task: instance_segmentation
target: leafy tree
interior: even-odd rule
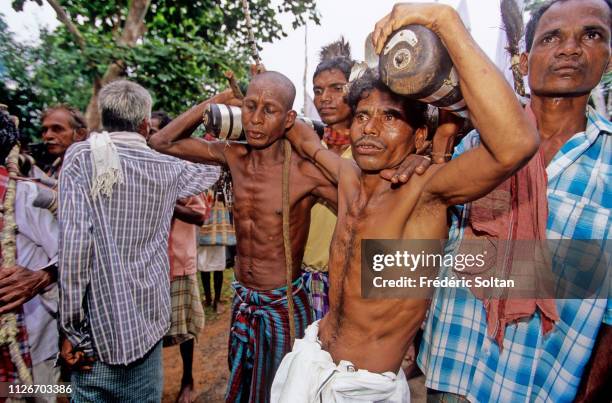
[[[232,69],[240,80],[247,77],[247,66],[251,56],[246,25],[240,0],[108,0],[103,2],[78,0],[46,0],[55,10],[62,25],[52,32],[42,32],[40,45],[24,45],[15,43],[4,28],[0,36],[0,65],[5,64],[5,72],[0,75],[9,86],[3,85],[0,102],[17,103],[22,119],[29,110],[36,115],[50,103],[68,102],[82,109],[86,108],[89,126],[98,127],[96,95],[102,85],[118,77],[125,76],[140,83],[152,92],[155,102],[154,107],[176,114],[225,86],[224,70]],[[284,13],[293,14],[293,28],[303,25],[308,19],[320,23],[314,0],[286,0],[276,7],[267,0],[251,0],[249,4],[257,44],[272,41],[286,35],[278,21],[278,15]],[[27,0],[13,0],[13,7],[19,11]],[[31,0],[40,4],[43,0]]]

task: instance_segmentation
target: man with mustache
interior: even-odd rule
[[[88,131],[85,119],[79,110],[68,105],[61,104],[49,108],[44,111],[41,118],[42,126],[42,139],[46,146],[49,153],[57,157],[49,173],[51,177],[57,178],[66,150],[75,142],[82,141],[87,138]]]
[[[434,296],[425,329],[418,362],[426,376],[426,386],[433,401],[525,402],[540,401],[570,402],[575,401],[611,401],[610,388],[604,385],[610,380],[612,344],[610,299],[554,299],[559,319],[547,335],[542,332],[544,316],[537,314],[507,326],[502,342],[498,344],[487,336],[486,312],[482,302],[465,289],[439,289]],[[612,189],[610,182],[612,159],[612,124],[588,105],[589,94],[609,67],[611,47],[612,2],[605,0],[558,0],[547,3],[533,13],[526,30],[526,52],[521,57],[521,71],[527,75],[531,94],[531,106],[541,137],[540,151],[545,164],[548,211],[545,232],[548,239],[608,240],[612,226]],[[457,239],[470,222],[470,210],[464,207],[451,231],[451,238]],[[479,142],[476,133],[463,140],[454,154],[462,154]],[[556,251],[552,256],[554,267],[571,268],[571,260]],[[581,263],[579,269],[582,279],[588,278],[588,266]],[[590,251],[591,258],[598,255]]]
[[[247,144],[231,142],[212,142],[188,137],[200,123],[203,111],[209,101],[199,104],[177,118],[150,139],[151,146],[159,151],[197,162],[218,163],[229,167],[232,176],[235,201],[233,209],[237,243],[232,321],[229,355],[230,378],[226,396],[227,401],[265,402],[269,400],[270,389],[275,372],[283,357],[290,349],[285,256],[282,226],[282,178],[286,152],[290,144],[281,138],[296,121],[296,112],[291,109],[295,98],[295,88],[289,79],[280,73],[269,71],[257,75],[252,79],[242,102],[242,125],[246,133]],[[288,160],[290,167],[289,185],[290,229],[292,264],[291,271],[296,337],[302,337],[306,327],[312,320],[312,314],[300,272],[300,268],[309,226],[309,212],[317,199],[322,198],[335,205],[337,196],[335,185],[311,162],[294,153]],[[417,158],[405,162],[406,171],[421,165],[423,161]],[[225,102],[220,93],[218,102]],[[226,102],[234,102],[228,97]]]
[[[279,368],[272,389],[272,402],[331,402],[366,401],[409,402],[409,391],[400,364],[425,315],[428,302],[424,299],[364,299],[362,285],[362,239],[445,239],[447,235],[447,207],[482,196],[522,166],[538,148],[536,129],[531,125],[502,75],[474,42],[457,13],[450,6],[435,4],[409,4],[395,7],[392,13],[377,24],[373,36],[378,51],[382,50],[386,37],[394,30],[407,24],[419,24],[435,31],[447,47],[459,75],[461,87],[473,121],[482,135],[484,146],[446,164],[432,165],[425,174],[413,177],[406,185],[398,187],[380,178],[380,171],[394,166],[418,149],[426,140],[425,105],[395,95],[371,71],[351,85],[349,100],[354,116],[351,128],[351,141],[355,162],[346,160],[323,148],[317,138],[303,124],[287,134],[298,151],[317,164],[338,183],[338,219],[330,253],[330,310],[325,317],[308,328],[304,339],[298,340]]]
[[[281,187],[286,143],[282,139],[286,130],[293,125],[297,113],[292,110],[295,93],[294,85],[282,74],[270,71],[256,75],[250,83],[242,105],[242,122],[249,144],[210,142],[188,137],[201,122],[202,112],[207,102],[198,105],[177,118],[150,139],[151,146],[159,151],[194,161],[219,163],[229,167],[232,176],[235,200],[233,210],[237,241],[237,254],[235,266],[234,296],[229,354],[230,378],[226,396],[227,401],[267,402],[275,371],[282,358],[290,349],[285,260],[282,227],[282,196]],[[312,314],[300,274],[300,266],[309,225],[309,211],[319,197],[335,202],[335,186],[312,164],[295,154],[290,157],[289,199],[291,223],[290,228],[291,243],[294,314],[296,337],[302,337],[305,328],[312,320]]]

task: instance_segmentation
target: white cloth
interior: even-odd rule
[[[15,216],[18,232],[16,237],[17,255],[17,264],[30,270],[36,271],[55,263],[57,260],[59,233],[57,220],[48,210],[35,207],[32,204],[37,195],[37,186],[30,182],[18,181],[16,191]],[[31,357],[34,365],[54,357],[58,351],[58,331],[56,319],[58,308],[58,293],[57,284],[55,283],[23,305]]]
[[[276,373],[271,392],[271,403],[306,403],[323,402],[327,403],[372,402],[410,403],[410,393],[407,381],[401,367],[397,374],[386,372],[381,374],[359,369],[355,370],[351,362],[342,360],[337,366],[328,352],[322,349],[318,337],[318,320],[307,328],[303,339],[296,339],[292,352],[286,355]]]
[[[94,200],[101,193],[109,198],[112,193],[112,188],[115,183],[123,183],[123,175],[119,158],[115,145],[111,141],[109,133],[105,131],[100,133],[93,132],[88,139],[91,149],[91,157],[93,169],[93,173],[91,195]]]
[[[120,158],[114,143],[117,142],[139,147],[147,148],[146,139],[138,133],[122,132],[109,133],[105,131],[100,133],[96,132],[91,133],[88,139],[90,144],[93,173],[91,195],[94,200],[100,194],[110,197],[112,193],[112,188],[115,183],[123,183],[123,174],[121,166]]]
[[[225,251],[226,247],[217,245],[212,246],[204,245],[199,245],[198,247],[197,266],[199,271],[208,272],[218,271],[222,271],[225,269],[226,259]]]

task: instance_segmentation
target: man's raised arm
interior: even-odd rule
[[[424,190],[432,196],[443,200],[448,204],[457,204],[483,196],[527,162],[537,150],[539,138],[535,127],[531,124],[512,90],[500,72],[473,40],[456,11],[449,6],[436,4],[396,4],[391,13],[377,23],[373,36],[374,44],[377,50],[381,51],[387,38],[394,30],[409,24],[420,24],[430,29],[438,35],[448,50],[459,76],[461,89],[473,123],[480,133],[482,146],[475,149],[448,163],[434,175]]]
[[[212,103],[231,103],[234,99],[229,90],[216,95],[209,99],[193,107],[179,116],[150,138],[148,143],[154,149],[162,153],[171,155],[194,162],[201,163],[216,163],[225,164],[226,161],[224,153],[225,144],[220,142],[208,142],[202,139],[190,137],[201,122],[205,108]]]
[[[320,139],[311,127],[297,118],[295,124],[287,131],[286,136],[298,153],[315,164],[328,179],[337,185],[339,180],[341,165],[347,161],[323,146]]]

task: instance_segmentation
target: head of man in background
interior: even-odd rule
[[[126,80],[119,80],[107,85],[100,91],[99,98],[99,108],[101,116],[101,121],[103,129],[108,132],[122,132],[137,133],[148,139],[151,123],[151,116],[152,98],[148,91],[137,83]]]
[[[591,91],[600,81],[610,64],[611,48],[612,2],[608,0],[558,0],[551,2],[537,10],[532,17],[526,27],[526,50],[521,59],[521,67],[524,74],[529,74],[529,85],[532,97],[538,101],[544,98],[582,98],[586,104]]]
[[[58,157],[62,157],[68,148],[75,142],[81,141],[87,139],[88,131],[86,121],[81,112],[77,109],[68,105],[56,105],[45,110],[41,118],[42,126],[42,137],[49,153]]]
[[[313,77],[314,104],[323,122],[328,126],[324,138],[326,145],[333,151],[340,155],[349,145],[349,134],[352,116],[351,109],[347,102],[347,85],[354,62],[351,58],[350,46],[342,37],[337,41],[322,48],[320,55],[320,60]]]
[[[159,110],[152,112],[151,117],[150,123],[149,136],[153,135],[163,128],[173,120],[169,116],[165,111]]]

